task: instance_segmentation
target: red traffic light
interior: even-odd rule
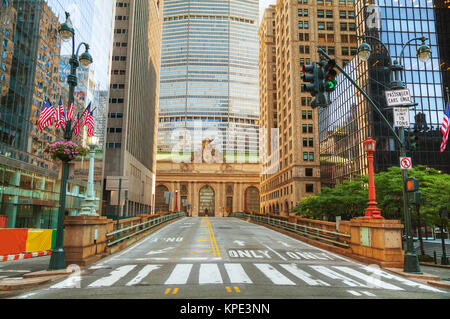
[[[418,191],[419,187],[419,181],[415,178],[408,178],[406,182],[406,187],[408,192],[414,192]]]

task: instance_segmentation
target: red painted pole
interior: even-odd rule
[[[385,219],[381,215],[381,209],[377,207],[376,196],[376,192],[374,180],[373,158],[374,158],[373,154],[375,150],[376,141],[369,137],[364,142],[368,158],[369,180],[369,184],[368,195],[369,199],[368,206],[365,210],[365,214],[364,219]]]

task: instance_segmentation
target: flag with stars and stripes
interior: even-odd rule
[[[94,130],[95,126],[94,121],[93,111],[91,112],[89,112],[86,122],[86,123],[88,127],[88,136],[90,137],[94,135]]]
[[[73,134],[78,137],[79,136],[80,128],[79,118],[80,119],[79,113],[77,113],[77,117],[75,118],[73,126],[74,128]]]
[[[81,126],[82,127],[86,126],[88,118],[90,114],[91,110],[91,104],[90,102],[87,108],[86,108],[81,117],[82,117],[82,121]]]
[[[49,126],[50,124],[51,126],[52,121],[55,117],[55,110],[51,104],[49,100],[46,100],[45,102],[44,100],[38,120],[38,127],[42,133],[44,128]]]
[[[72,102],[71,104],[66,115],[64,119],[64,122],[67,123],[67,122],[72,120],[73,119],[74,107]]]
[[[449,124],[450,119],[449,121],[450,116],[449,111],[449,106],[448,101],[444,113],[441,127],[441,131],[443,135],[443,138],[440,149],[440,152],[444,152],[448,140],[449,130],[450,125]]]
[[[62,99],[60,98],[56,111],[55,121],[56,119],[55,127],[58,128],[65,128],[65,115],[64,108],[62,104]]]

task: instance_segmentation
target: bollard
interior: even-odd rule
[[[434,263],[437,264],[437,258],[436,251],[434,251]]]

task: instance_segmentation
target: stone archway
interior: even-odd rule
[[[214,216],[215,214],[215,193],[212,187],[208,186],[203,186],[199,191],[199,207],[198,216],[203,216],[207,215],[210,216]]]
[[[167,187],[163,185],[158,185],[155,190],[155,211],[156,213],[161,212],[169,212],[169,206],[170,205],[166,204],[166,200],[164,196],[164,193],[169,191]]]
[[[244,206],[246,211],[250,212],[257,213],[260,211],[260,194],[258,188],[257,188],[253,186],[249,186],[245,191],[245,201]]]

